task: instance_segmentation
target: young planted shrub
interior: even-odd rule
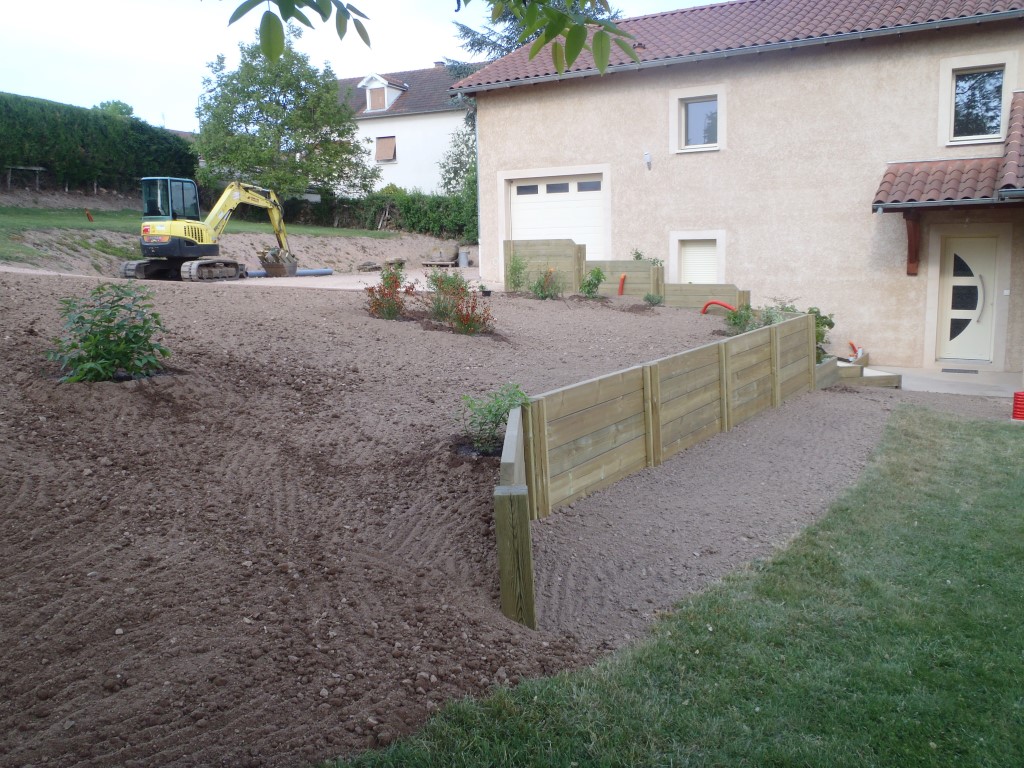
[[[535,282],[530,286],[530,290],[535,297],[543,300],[548,299],[553,299],[561,297],[563,293],[563,284],[561,276],[552,268],[549,268],[543,275],[539,276]]]
[[[59,363],[63,374],[61,382],[91,382],[137,378],[151,375],[162,369],[162,358],[170,356],[170,351],[153,338],[164,330],[159,314],[153,311],[152,292],[131,283],[100,283],[85,297],[62,298],[63,335],[53,340],[55,346],[48,354],[49,359]]]
[[[524,257],[514,254],[509,258],[506,269],[505,289],[510,292],[518,292],[523,290],[526,286],[527,274],[527,263]]]
[[[453,320],[460,304],[464,302],[471,292],[469,284],[461,274],[454,271],[450,273],[435,269],[426,278],[427,286],[431,294],[429,298],[429,311],[432,318],[438,321],[447,323]]]
[[[580,286],[580,293],[584,296],[591,299],[596,297],[601,283],[605,280],[605,274],[599,267],[594,267],[583,279]]]
[[[449,322],[454,331],[461,334],[474,335],[492,330],[493,326],[493,318],[490,308],[478,300],[478,293],[471,292],[461,298],[457,302]]]
[[[403,286],[404,270],[401,264],[396,263],[383,266],[381,274],[381,281],[378,285],[367,287],[368,303],[367,309],[370,315],[377,318],[393,320],[399,318],[403,313],[405,309],[404,297],[410,293],[410,286]]]
[[[650,293],[646,293],[643,298],[646,303],[652,307],[657,306],[662,304],[665,298],[661,295]]]
[[[507,422],[511,410],[528,402],[529,398],[522,390],[518,384],[507,383],[485,398],[477,399],[467,395],[462,396],[463,409],[462,414],[463,425],[476,450],[484,454],[493,454],[499,451],[501,442],[501,431]]]

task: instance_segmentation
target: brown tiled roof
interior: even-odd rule
[[[632,44],[640,60],[639,66],[613,44],[608,71],[627,70],[700,59],[758,52],[773,48],[827,43],[842,39],[898,34],[909,31],[1007,18],[1024,18],[1024,3],[1020,0],[735,0],[725,3],[678,10],[618,21],[618,27],[634,36]],[[473,92],[545,80],[598,74],[590,53],[584,50],[570,69],[560,77],[555,70],[547,48],[530,60],[528,45],[492,63],[453,86],[460,91]]]
[[[872,204],[881,209],[889,207],[908,207],[931,204],[990,201],[996,203],[1000,190],[1024,189],[1024,160],[1020,151],[1024,138],[1024,92],[1016,92],[1012,99],[1010,120],[1003,155],[998,157],[959,159],[896,163],[888,164]]]
[[[353,108],[357,117],[386,116],[464,110],[465,106],[449,89],[456,80],[443,65],[438,64],[431,68],[387,73],[375,73],[392,84],[406,89],[386,111],[366,113],[366,91],[357,87],[365,76],[339,79],[339,98]]]

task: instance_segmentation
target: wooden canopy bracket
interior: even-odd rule
[[[916,211],[904,211],[903,216],[906,224],[907,234],[907,262],[906,273],[910,276],[918,276],[920,261],[921,229],[920,213]]]

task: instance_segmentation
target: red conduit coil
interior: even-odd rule
[[[622,296],[624,292],[624,287],[627,275],[624,272],[620,277],[619,283],[618,294],[620,296]]]
[[[705,314],[709,306],[714,305],[720,306],[725,308],[730,311],[736,311],[734,307],[724,302],[719,301],[715,300],[709,300],[703,307],[700,314]]]

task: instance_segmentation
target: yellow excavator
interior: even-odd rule
[[[221,257],[218,241],[235,209],[243,203],[267,210],[279,246],[259,255],[260,262],[271,274],[294,274],[296,261],[288,247],[282,206],[274,191],[237,181],[229,184],[205,220],[201,220],[197,185],[193,180],[165,177],[141,178],[143,211],[140,240],[142,259],[123,263],[121,273],[123,278],[201,281],[246,278],[246,264]]]

